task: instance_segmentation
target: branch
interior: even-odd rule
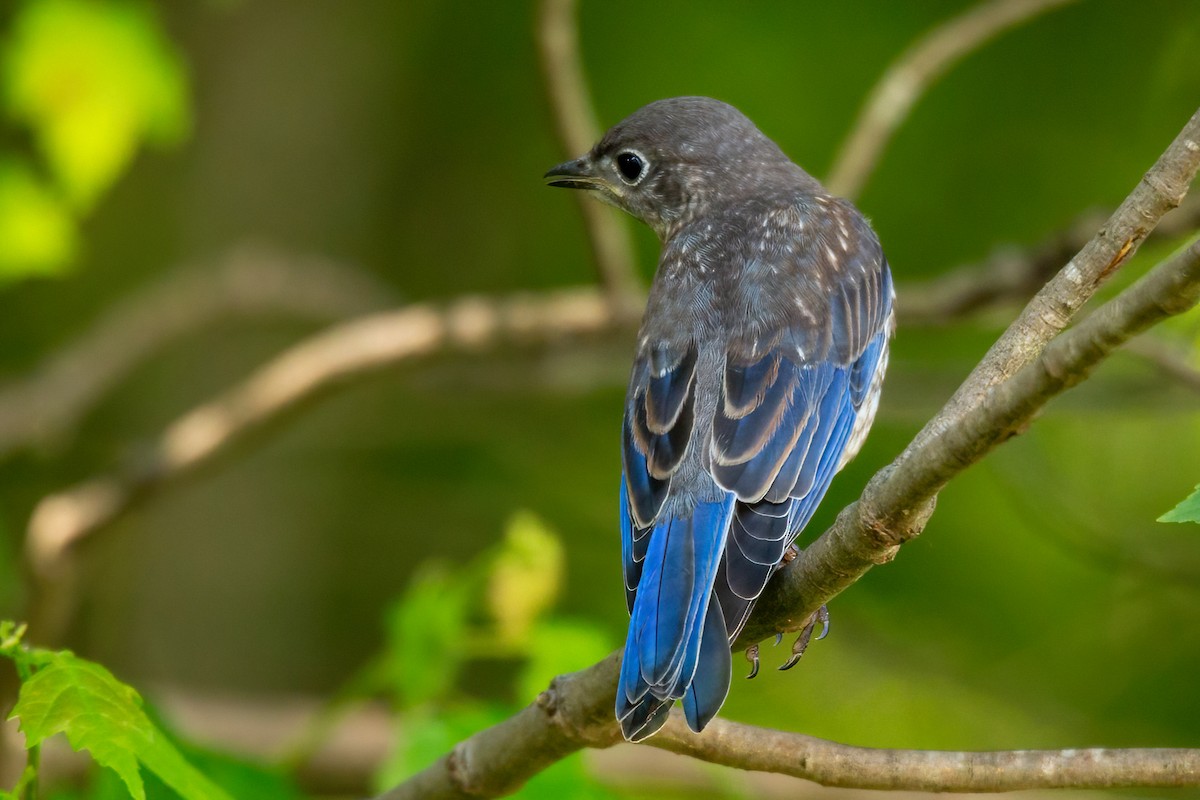
[[[435,353],[482,350],[510,342],[532,344],[609,331],[627,323],[596,290],[580,289],[536,295],[514,295],[500,299],[464,298],[445,307],[419,305],[350,320],[297,344],[256,371],[241,384],[176,420],[148,450],[139,464],[110,476],[95,479],[38,502],[28,525],[25,552],[34,582],[34,600],[27,619],[41,642],[55,643],[72,606],[70,549],[117,520],[147,496],[196,472],[270,423],[276,423],[308,401],[348,381]]]
[[[871,91],[852,129],[836,159],[826,184],[832,193],[854,199],[860,192],[890,139],[923,93],[959,60],[1005,31],[1049,10],[1065,5],[1074,0],[994,0],[975,6],[928,32],[907,49],[891,64]]]
[[[1199,109],[1191,117],[1178,135],[1099,231],[1059,273],[1046,283],[992,347],[944,407],[915,438],[908,450],[940,435],[962,415],[977,407],[989,389],[1004,380],[1033,359],[1054,336],[1064,329],[1074,315],[1105,281],[1133,256],[1147,236],[1167,212],[1181,204],[1200,167],[1200,113]]]
[[[576,0],[543,0],[540,6],[537,30],[538,51],[556,131],[563,154],[572,158],[588,151],[598,139],[600,134],[583,70],[578,37]],[[626,222],[611,210],[578,193],[575,199],[582,214],[594,260],[602,285],[618,313],[633,318],[640,316],[642,299],[631,238]]]
[[[1154,337],[1146,336],[1130,342],[1125,351],[1137,356],[1155,367],[1165,376],[1193,391],[1200,392],[1200,370],[1195,367],[1181,349]]]
[[[0,459],[22,447],[42,446],[66,436],[102,397],[143,361],[173,341],[224,317],[287,314],[324,321],[344,318],[378,308],[388,298],[386,290],[355,271],[323,259],[285,257],[260,247],[243,246],[234,250],[215,265],[176,271],[115,305],[76,340],[51,357],[30,377],[0,387]]]
[[[1021,432],[1050,398],[1088,378],[1093,369],[1117,347],[1166,317],[1184,312],[1200,302],[1200,244],[1198,240],[1104,305],[1078,325],[1050,343],[1040,355],[1007,380],[986,392],[976,406],[961,414],[937,436],[916,439],[894,463],[875,475],[859,500],[842,511],[833,525],[770,582],[741,641],[747,645],[781,630],[797,630],[816,609],[856,581],[873,566],[890,561],[903,543],[918,535],[932,513],[938,492],[948,481],[1009,438]]]
[[[745,725],[717,718],[700,736],[689,731],[679,715],[673,715],[663,730],[648,742],[655,746],[724,766],[790,775],[831,787],[942,792],[1000,792],[1026,789],[1144,787],[1192,787],[1200,785],[1200,749],[1086,749],[967,752],[880,749],[850,746],[808,736]]]
[[[903,543],[919,534],[932,512],[938,491],[953,477],[1028,424],[1051,397],[1081,381],[1117,346],[1161,319],[1190,309],[1200,298],[1200,241],[1195,243],[1149,273],[1048,346],[1042,347],[1099,286],[1136,248],[1167,210],[1180,203],[1200,164],[1200,114],[1199,110],[1099,233],[1030,303],[960,390],[898,459],[871,479],[861,498],[840,513],[834,525],[773,578],[738,643],[745,646],[777,631],[800,628],[817,608],[854,583],[874,565],[892,560]],[[556,679],[551,688],[515,717],[464,740],[451,753],[379,799],[496,797],[514,790],[547,765],[547,758],[561,757],[583,746],[606,746],[618,736],[611,713],[620,658],[619,651],[589,669]],[[1200,785],[1194,761],[1165,762],[1181,784]],[[757,768],[795,769],[795,762],[790,756],[780,763],[755,762]],[[978,394],[975,404],[965,408],[954,405],[964,389]],[[729,759],[754,757],[731,746],[723,748]],[[1073,770],[1079,756],[1060,755]],[[927,788],[931,779],[924,773],[919,788]],[[757,730],[751,740],[772,735]],[[853,760],[844,779],[852,780]],[[905,788],[899,780],[888,788]],[[937,435],[925,433],[936,424]]]

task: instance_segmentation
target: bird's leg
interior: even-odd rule
[[[786,565],[797,558],[799,554],[798,548],[794,544],[788,546],[784,552],[781,559],[780,566]]]
[[[809,645],[813,632],[818,621],[822,623],[822,630],[817,639],[822,639],[827,635],[829,628],[829,614],[826,606],[822,605],[810,618],[793,644],[791,657],[779,669],[783,671],[789,670],[797,664]]]
[[[745,657],[752,665],[751,672],[747,675],[747,679],[752,679],[756,677],[759,671],[759,647],[757,643],[747,648],[745,652]]]

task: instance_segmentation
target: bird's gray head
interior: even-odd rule
[[[768,190],[775,185],[796,186],[797,180],[816,183],[793,163],[739,111],[728,104],[706,97],[681,97],[657,101],[643,107],[609,130],[589,153],[550,169],[544,177],[550,186],[593,190],[599,199],[623,209],[650,226],[665,240],[679,224],[704,213],[711,204]]]

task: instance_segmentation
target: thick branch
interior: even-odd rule
[[[1067,4],[1073,0],[994,0],[970,8],[965,12],[928,32],[899,56],[885,72],[870,93],[831,170],[826,184],[833,193],[852,198],[857,197],[890,139],[923,93],[959,60],[1001,33],[1051,9]]]
[[[564,155],[575,157],[587,152],[600,136],[583,69],[578,37],[576,0],[543,0],[539,12],[537,40],[543,74],[557,133]],[[631,238],[626,222],[609,209],[578,192],[576,199],[582,214],[597,271],[608,296],[619,313],[633,318],[641,314],[641,292]]]

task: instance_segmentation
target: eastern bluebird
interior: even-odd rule
[[[706,97],[682,97],[650,103],[611,129],[590,152],[547,172],[548,185],[584,189],[651,226],[663,245],[640,331],[625,406],[622,434],[623,477],[619,502],[626,601],[631,616],[615,702],[624,737],[637,742],[661,729],[675,700],[682,699],[687,723],[697,733],[718,713],[731,685],[731,645],[744,625],[759,595],[812,515],[836,472],[858,452],[875,415],[893,326],[893,282],[878,239],[861,213],[848,201],[832,196],[732,106]],[[813,629],[810,621],[784,669],[794,664]]]

